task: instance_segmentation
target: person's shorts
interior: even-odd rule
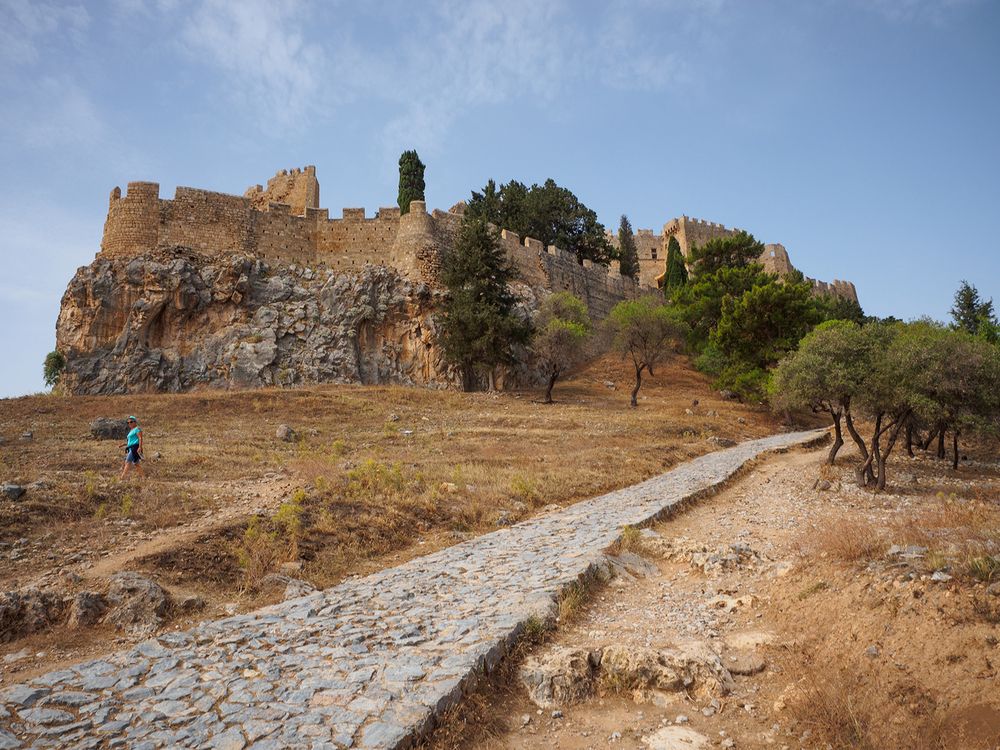
[[[141,460],[141,456],[139,455],[138,446],[131,446],[127,449],[125,459],[126,463],[134,464],[138,464]]]

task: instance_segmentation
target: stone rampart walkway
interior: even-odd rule
[[[477,670],[494,665],[530,618],[545,618],[552,614],[559,591],[602,560],[603,550],[617,538],[625,525],[641,523],[695,494],[717,485],[762,452],[806,443],[822,435],[821,431],[777,435],[699,457],[653,479],[480,537],[384,571],[252,613],[204,623],[186,632],[168,633],[125,651],[0,689],[0,748],[128,748],[132,750],[183,747],[227,748],[403,748],[473,683]]]

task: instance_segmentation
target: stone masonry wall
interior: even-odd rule
[[[160,198],[157,182],[131,182],[124,197],[118,187],[112,190],[101,250],[108,257],[146,254],[158,248],[184,246],[206,254],[247,253],[271,261],[309,265],[318,262],[344,273],[358,273],[367,264],[393,267],[413,280],[437,285],[442,254],[452,246],[462,214],[436,210],[429,214],[423,201],[414,201],[409,212],[401,216],[398,207],[382,208],[370,219],[363,208],[344,208],[340,219],[329,219],[329,210],[318,208],[319,188],[314,166],[281,172],[269,181],[266,189],[255,185],[243,197],[179,186],[172,200]],[[640,267],[639,283],[620,276],[616,263],[610,268],[585,262],[581,265],[573,255],[505,230],[501,234],[501,242],[518,269],[521,282],[537,289],[571,292],[583,298],[594,317],[604,317],[617,301],[656,289],[657,278],[664,272],[667,242],[675,235],[686,257],[693,246],[737,232],[720,224],[682,216],[666,223],[662,234],[640,228],[635,235]],[[793,268],[782,245],[768,245],[761,260],[772,271],[785,274]],[[829,284],[812,280],[817,293],[831,293],[857,300],[853,285],[839,280]],[[618,237],[608,234],[614,245]]]
[[[670,237],[676,236],[684,257],[689,257],[692,247],[703,245],[711,239],[733,235],[742,230],[707,221],[683,216],[665,223],[662,235],[655,234],[649,229],[637,229],[634,236],[640,266],[639,283],[644,286],[657,286],[659,277],[664,274],[667,249]],[[779,243],[767,244],[759,260],[767,272],[785,276],[796,270],[785,247]],[[838,280],[829,283],[805,277],[811,283],[815,294],[830,294],[857,302],[858,298],[853,282]],[[608,237],[614,247],[618,247],[618,236],[609,232]]]
[[[319,184],[317,179],[315,166],[309,165],[300,169],[282,170],[269,180],[266,188],[260,185],[252,186],[245,191],[244,197],[250,200],[253,207],[260,211],[267,211],[272,203],[289,204],[292,215],[305,216],[306,209],[319,207]]]

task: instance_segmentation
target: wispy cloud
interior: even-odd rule
[[[102,118],[87,89],[72,70],[55,74],[46,72],[53,69],[49,59],[56,56],[53,50],[82,46],[91,18],[83,5],[27,0],[0,0],[0,94],[5,102],[0,109],[0,141],[13,141],[18,147],[35,149],[92,143],[105,132]]]
[[[715,16],[728,0],[617,0],[586,14],[575,0],[505,0],[434,0],[418,4],[392,0],[377,4],[346,7],[302,0],[203,0],[195,5],[166,0],[116,0],[118,15],[156,19],[176,31],[187,60],[215,72],[206,85],[260,121],[262,130],[275,125],[291,130],[348,114],[351,106],[389,106],[382,137],[393,149],[401,141],[427,146],[443,144],[459,118],[476,108],[532,100],[545,104],[559,99],[571,87],[583,85],[635,91],[660,91],[688,80],[690,72],[673,49],[703,19]],[[665,27],[682,29],[684,34],[666,38],[662,32]]]
[[[688,24],[691,16],[714,15],[724,0],[646,0],[640,3],[614,2],[598,13],[597,19],[582,17],[578,3],[559,0],[544,3],[516,1],[501,4],[484,0],[442,0],[422,7],[419,18],[405,18],[413,32],[395,54],[392,69],[413,72],[400,87],[386,88],[401,111],[386,124],[384,136],[391,150],[405,143],[436,146],[442,143],[458,118],[470,110],[483,104],[502,105],[515,101],[535,100],[543,106],[559,100],[571,87],[586,86],[598,97],[601,86],[621,90],[658,92],[686,81],[691,75],[662,33],[664,22],[657,14],[670,14],[675,24]]]
[[[309,15],[306,8],[295,0],[244,0],[236,4],[225,0],[207,0],[185,21],[182,36],[187,51],[196,58],[209,60],[236,83],[229,91],[243,104],[269,112],[274,120],[284,124],[292,123],[306,113],[317,96],[320,78],[325,72],[327,63],[323,50],[318,44],[307,41],[303,27]]]
[[[71,78],[63,77],[43,76],[0,109],[0,130],[4,134],[0,139],[14,138],[21,146],[34,149],[51,149],[67,146],[78,146],[95,143],[106,134],[106,126],[101,114],[84,87]]]
[[[0,0],[0,63],[8,73],[12,67],[36,63],[40,57],[40,46],[54,38],[67,38],[79,42],[90,22],[89,15],[83,5],[48,2],[41,0]]]

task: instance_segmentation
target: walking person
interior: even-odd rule
[[[128,416],[127,421],[129,429],[125,443],[119,446],[125,449],[125,458],[120,480],[124,480],[131,467],[137,472],[140,478],[144,476],[144,472],[141,463],[143,456],[143,435],[135,416]]]

